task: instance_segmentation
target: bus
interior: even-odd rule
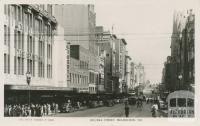
[[[169,94],[167,98],[168,108],[168,117],[178,117],[189,118],[194,117],[194,93],[190,91],[182,90],[178,91],[175,91]]]

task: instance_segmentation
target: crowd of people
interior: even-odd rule
[[[58,104],[54,103],[39,104],[35,104],[31,103],[30,105],[26,104],[5,104],[4,115],[7,117],[36,117],[45,116],[57,113],[58,111]]]

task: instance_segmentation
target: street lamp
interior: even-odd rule
[[[28,103],[30,107],[30,89],[31,75],[29,71],[26,73],[26,79],[28,86]]]
[[[181,87],[181,81],[182,77],[181,73],[178,77],[179,81],[179,91]]]

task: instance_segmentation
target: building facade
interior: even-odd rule
[[[118,91],[118,80],[116,72],[116,53],[115,40],[117,39],[115,35],[113,35],[108,31],[103,31],[103,27],[99,27],[101,26],[97,27],[96,28],[96,35],[99,51],[101,54],[103,51],[104,55],[104,84],[105,92],[108,93],[117,93]]]
[[[97,91],[97,86],[99,82],[99,66],[98,49],[95,36],[96,19],[96,15],[94,11],[94,5],[90,5],[70,4],[67,4],[63,5],[54,5],[54,14],[55,14],[59,24],[64,27],[65,40],[71,44],[69,45],[79,45],[80,49],[87,50],[88,50],[88,58],[89,60],[88,65],[89,77],[88,84],[89,88],[89,92],[94,93],[98,92]]]
[[[173,70],[172,75],[175,77],[169,82],[173,84],[174,84],[176,88],[174,89],[169,88],[168,90],[172,91],[177,90],[181,90],[179,89],[186,90],[190,90],[194,85],[194,79],[195,75],[194,62],[194,26],[195,16],[193,10],[189,10],[185,11],[179,12],[174,12],[173,27],[173,29],[171,41],[171,63]],[[168,71],[168,68],[166,68],[166,71]]]
[[[135,66],[136,71],[135,74],[136,83],[137,87],[139,85],[144,85],[145,83],[145,72],[144,67],[140,62],[139,64]]]
[[[124,91],[122,92],[128,93],[129,90],[127,90],[131,87],[131,83],[130,85],[131,81],[130,83],[131,77],[131,71],[130,64],[131,62],[130,61],[132,60],[130,56],[128,55],[128,51],[126,51],[125,64],[125,82],[126,84],[124,86]]]
[[[45,89],[48,87],[55,87],[53,79],[53,55],[54,37],[54,33],[56,29],[57,22],[55,18],[53,17],[52,12],[52,5],[32,5],[22,4],[14,5],[8,4],[4,6],[4,46],[4,63],[4,78],[5,98],[8,94],[12,96],[12,91],[17,91],[28,90],[28,86],[26,80],[26,73],[31,73],[31,82],[29,86],[30,90],[38,90]]]
[[[98,47],[99,64],[99,82],[97,87],[97,91],[98,93],[102,93],[105,92],[105,81],[106,83],[105,76],[105,66],[106,54],[106,50],[103,49],[99,47],[103,41],[103,35],[104,31],[103,26],[96,26],[95,30],[95,34]]]
[[[135,64],[136,63],[132,62],[130,64],[130,87],[128,87],[132,90],[136,87],[136,83],[135,74]]]
[[[68,85],[68,87],[73,88],[78,92],[87,92],[94,93],[95,88],[91,89],[88,84],[89,82],[89,73],[88,69],[89,65],[89,57],[88,55],[89,51],[81,46],[79,45],[70,45],[70,77]]]
[[[54,59],[53,68],[54,85],[57,85],[59,87],[68,87],[67,82],[69,79],[69,69],[68,58],[70,54],[69,49],[70,51],[70,49],[67,44],[67,43],[64,38],[64,30],[61,26],[57,25],[56,31],[54,39],[54,44],[53,48],[54,52],[53,55]]]
[[[119,39],[115,42],[116,52],[116,72],[119,77],[119,92],[122,93],[123,91],[124,85],[126,85],[126,67],[125,69],[126,65],[126,49],[127,41],[126,43],[125,39]]]

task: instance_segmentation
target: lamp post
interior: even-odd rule
[[[181,73],[178,77],[179,81],[179,91],[181,88],[181,82],[182,76]]]
[[[26,79],[28,86],[28,103],[30,107],[30,89],[31,75],[29,71],[26,73]]]

